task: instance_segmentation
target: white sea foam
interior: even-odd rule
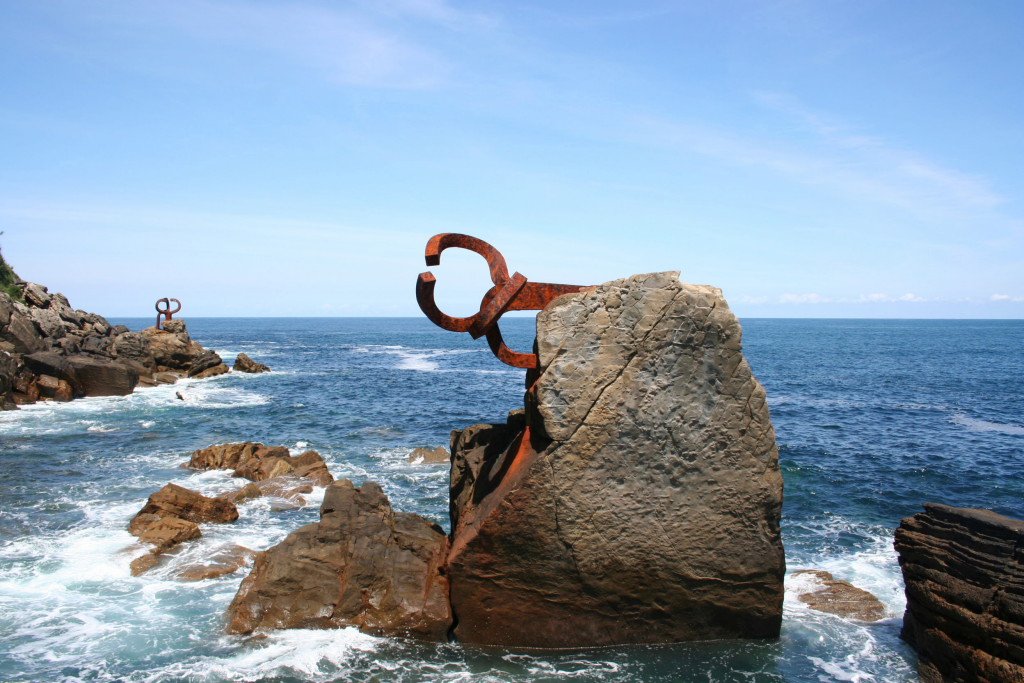
[[[950,418],[952,422],[966,428],[968,431],[977,432],[994,432],[1009,435],[1020,436],[1024,436],[1024,426],[1012,424],[998,423],[970,417],[961,413],[955,415]]]

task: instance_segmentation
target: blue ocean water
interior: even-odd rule
[[[141,552],[125,526],[149,494],[170,480],[212,495],[242,485],[222,472],[195,473],[179,467],[190,451],[216,442],[251,440],[321,451],[336,477],[380,481],[397,509],[417,512],[447,526],[447,466],[408,463],[412,447],[446,445],[451,428],[498,420],[522,401],[523,373],[500,365],[482,344],[416,319],[190,319],[192,336],[229,358],[242,351],[274,367],[272,374],[235,374],[141,390],[128,397],[86,399],[67,404],[41,404],[0,416],[0,680],[7,681],[469,681],[829,681],[916,681],[914,654],[898,639],[904,601],[891,535],[900,518],[918,512],[924,500],[990,508],[1024,518],[1024,321],[744,320],[744,348],[756,374],[766,387],[779,441],[786,486],[783,527],[789,569],[822,568],[873,592],[885,603],[889,618],[870,626],[811,611],[794,597],[801,579],[788,579],[782,636],[778,642],[718,642],[652,647],[622,647],[555,653],[498,651],[370,637],[352,630],[278,632],[261,639],[225,636],[221,617],[245,572],[192,584],[174,579],[175,569],[233,543],[262,550],[316,517],[322,489],[299,510],[274,511],[265,499],[244,503],[238,523],[203,527],[203,537],[159,569],[133,579],[127,563]],[[531,319],[510,319],[502,325],[511,346],[528,349],[533,333]],[[151,323],[147,320],[118,320],[136,329]]]

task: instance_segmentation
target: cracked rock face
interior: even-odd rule
[[[1009,518],[990,511],[926,503],[925,511],[903,520],[895,533],[895,544],[904,578],[907,602],[902,635],[918,652],[920,678],[927,682],[953,681],[1024,682],[1024,521]]]
[[[764,392],[741,353],[741,328],[717,288],[680,283],[675,272],[630,277],[558,299],[538,316],[538,349],[541,366],[535,400],[528,400],[525,432],[511,433],[507,425],[473,427],[472,438],[453,438],[453,530],[449,574],[456,637],[462,642],[505,646],[570,647],[708,639],[778,637],[781,620],[785,563],[779,528],[783,490],[777,449]]]

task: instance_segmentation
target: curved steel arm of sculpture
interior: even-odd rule
[[[161,319],[165,322],[172,320],[174,313],[181,311],[181,302],[177,299],[164,297],[156,301],[155,308],[157,312],[156,323],[156,329],[162,329]],[[174,302],[177,306],[172,309],[171,302]],[[161,303],[165,306],[161,309]]]
[[[518,271],[509,276],[504,256],[490,244],[473,236],[455,233],[441,233],[428,240],[425,251],[425,261],[428,266],[440,265],[441,252],[449,248],[458,247],[480,254],[487,262],[493,286],[484,295],[478,312],[468,317],[455,317],[445,314],[437,307],[434,297],[436,278],[431,272],[423,272],[417,277],[416,292],[418,304],[426,316],[439,327],[456,332],[468,332],[475,339],[485,335],[492,351],[501,361],[514,367],[533,369],[539,364],[536,354],[512,351],[504,342],[497,322],[501,315],[510,310],[541,310],[559,296],[584,290],[584,286],[530,282]]]

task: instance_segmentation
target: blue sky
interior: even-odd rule
[[[22,276],[66,293],[74,305],[110,315],[149,315],[156,297],[178,296],[187,315],[418,315],[412,290],[427,237],[442,231],[469,232],[504,251],[510,266],[534,280],[592,284],[643,271],[680,270],[685,281],[719,285],[740,316],[832,317],[1024,317],[1024,4],[1017,2],[891,2],[451,3],[440,0],[341,3],[177,0],[170,2],[5,2],[0,5],[0,246]],[[485,266],[472,254],[447,253],[437,273],[439,299],[455,315],[472,313],[487,285]]]

